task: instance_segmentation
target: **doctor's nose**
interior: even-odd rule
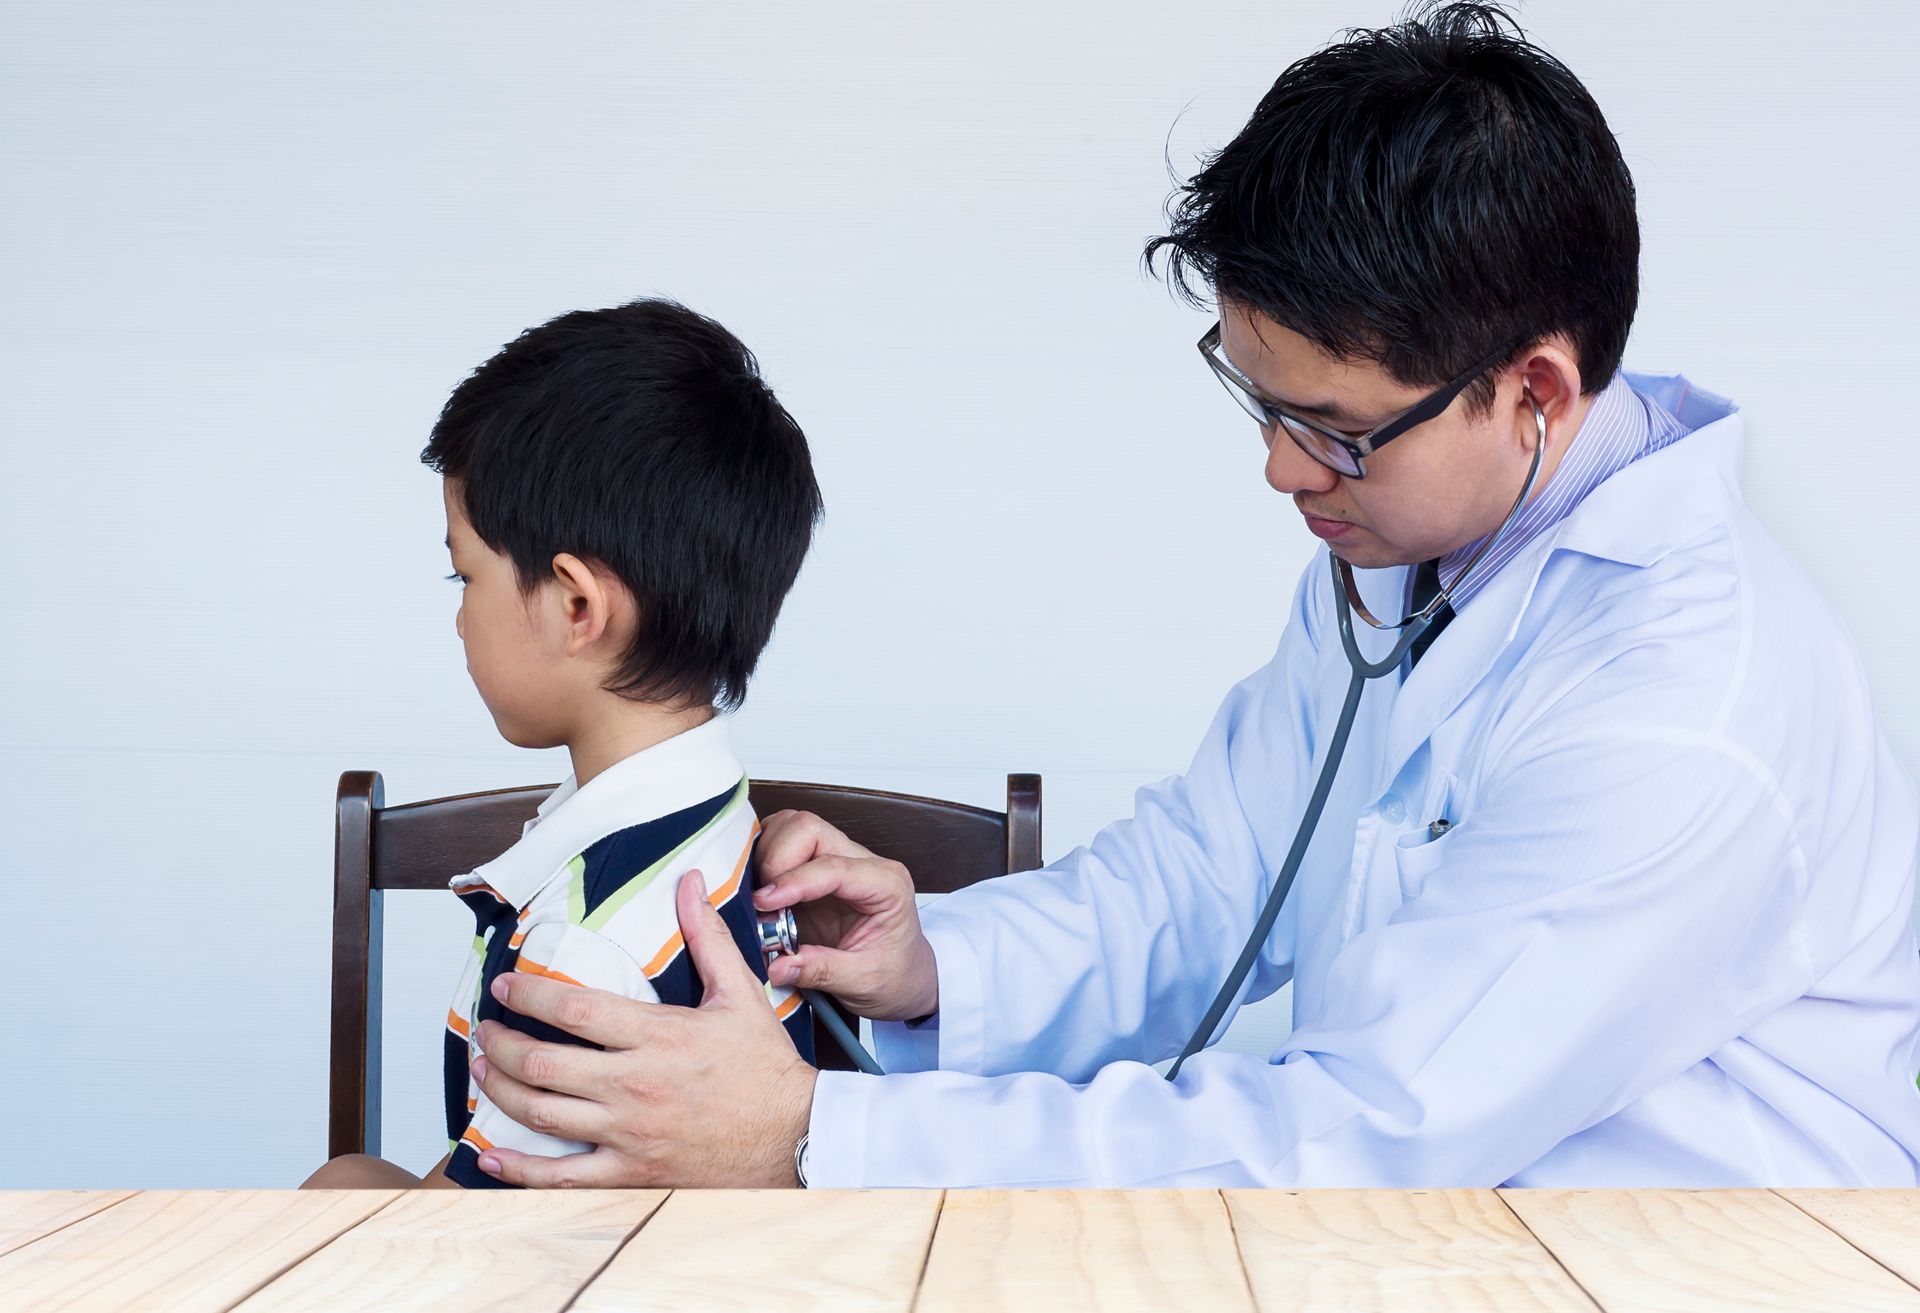
[[[1260,430],[1267,449],[1265,472],[1266,481],[1276,491],[1290,496],[1303,491],[1318,493],[1330,492],[1341,478],[1338,473],[1308,455],[1291,439],[1272,425],[1263,425]]]

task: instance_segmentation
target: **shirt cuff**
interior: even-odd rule
[[[894,1022],[873,1023],[879,1062],[886,1072],[941,1070],[981,1073],[986,1059],[982,979],[979,959],[957,923],[942,916],[939,902],[921,910],[922,928],[935,954],[939,1004],[931,1019],[921,1024]]]
[[[923,1022],[875,1021],[871,1023],[875,1057],[883,1071],[890,1073],[931,1071],[939,1068],[940,1040],[940,1014],[936,1012]]]
[[[808,1189],[859,1188],[865,1184],[868,1140],[868,1108],[875,1084],[883,1078],[857,1072],[821,1070],[816,1079],[808,1132]]]

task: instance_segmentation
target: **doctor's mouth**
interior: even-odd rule
[[[1317,537],[1330,542],[1340,539],[1355,527],[1351,523],[1314,516],[1303,512],[1307,529]]]

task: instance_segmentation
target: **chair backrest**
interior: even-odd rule
[[[382,897],[391,890],[445,890],[448,881],[509,849],[554,785],[531,786],[447,797],[386,807],[379,773],[356,771],[342,774],[337,792],[328,1153],[379,1152]],[[761,817],[786,809],[813,811],[868,849],[905,864],[921,893],[946,893],[992,877],[1041,865],[1041,779],[1037,774],[1008,775],[1007,810],[998,812],[942,800],[842,786],[776,781],[751,781],[750,801]],[[822,1027],[816,1026],[816,1059],[829,1068],[848,1065]]]

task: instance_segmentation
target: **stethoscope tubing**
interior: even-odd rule
[[[1175,1080],[1186,1060],[1210,1042],[1270,935],[1316,828],[1347,746],[1365,683],[1397,669],[1408,651],[1434,624],[1439,608],[1431,606],[1401,621],[1402,632],[1386,657],[1369,662],[1359,648],[1353,622],[1354,604],[1350,568],[1329,550],[1328,558],[1342,648],[1353,672],[1325,760],[1292,843],[1256,923],[1234,965],[1198,1026],[1166,1073],[1167,1081]],[[1543,459],[1547,433],[1544,413],[1527,389],[1526,396],[1534,411],[1537,431],[1535,449],[1526,483],[1497,531],[1473,557],[1453,588],[1486,556],[1509,529],[1533,491]],[[1377,628],[1392,628],[1365,616]],[[1450,597],[1451,587],[1441,597]]]

